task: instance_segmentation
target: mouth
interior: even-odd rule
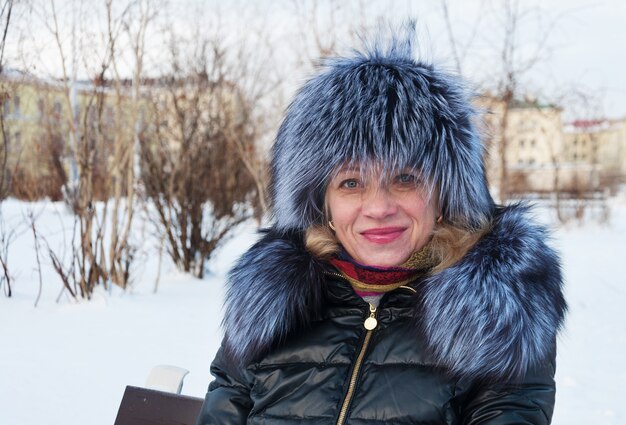
[[[405,227],[387,227],[383,228],[375,228],[366,230],[359,233],[368,241],[374,243],[381,244],[385,244],[390,243],[400,238],[406,229]]]

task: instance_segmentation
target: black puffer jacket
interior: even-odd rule
[[[334,277],[327,267],[311,258],[296,235],[268,234],[245,254],[231,274],[225,321],[226,338],[211,368],[215,379],[210,385],[199,420],[200,424],[493,424],[549,424],[554,404],[555,337],[565,310],[558,262],[554,252],[544,244],[544,230],[530,223],[522,206],[498,211],[493,229],[457,264],[439,274],[386,294],[375,312],[342,279]],[[375,315],[378,325],[371,331],[364,329],[364,320]]]

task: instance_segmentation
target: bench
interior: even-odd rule
[[[114,425],[195,425],[204,399],[139,387],[127,386],[122,399]]]
[[[126,386],[114,425],[195,425],[203,403],[203,398],[180,395],[184,377],[188,374],[187,370],[173,366],[161,365],[153,368],[146,382],[146,388],[133,386]]]

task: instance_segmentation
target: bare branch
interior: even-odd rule
[[[0,17],[4,17],[6,12],[6,22],[4,23],[4,27],[2,31],[2,40],[0,44],[0,75],[3,70],[4,60],[3,62],[4,56],[4,50],[7,36],[10,23],[13,6],[13,0],[7,0],[4,4],[0,13]]]
[[[37,307],[39,301],[42,293],[43,282],[42,277],[40,256],[39,251],[40,247],[39,240],[40,237],[37,232],[36,227],[36,221],[33,212],[29,210],[28,215],[28,219],[33,236],[34,246],[35,250],[35,254],[37,265],[38,278],[39,282],[38,292],[35,301],[34,306]]]
[[[448,6],[447,0],[441,0],[441,4],[444,18],[444,21],[446,25],[446,30],[448,34],[450,44],[457,73],[462,74],[462,70],[460,58],[457,49],[456,37],[454,35],[451,22]]]

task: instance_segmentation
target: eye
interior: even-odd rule
[[[340,188],[351,189],[356,189],[360,187],[360,183],[358,179],[353,178],[342,180],[339,186]]]
[[[398,175],[395,179],[397,183],[404,185],[414,185],[416,184],[418,180],[416,176],[411,174],[405,173]]]

